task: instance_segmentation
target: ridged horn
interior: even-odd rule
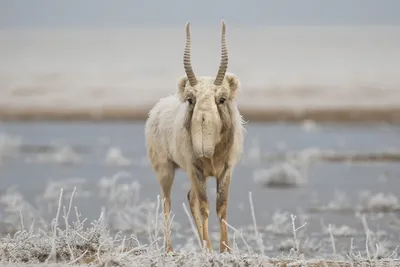
[[[222,20],[222,24],[221,43],[221,60],[218,72],[216,78],[214,82],[215,85],[219,86],[221,85],[226,73],[228,64],[228,55],[225,37],[226,30],[226,26],[224,20]]]
[[[194,72],[191,65],[190,44],[190,22],[187,22],[186,27],[186,41],[184,53],[184,66],[186,74],[188,78],[189,82],[191,86],[195,86],[197,84],[197,80],[195,76]]]

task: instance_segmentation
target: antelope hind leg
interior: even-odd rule
[[[167,228],[166,230],[165,228],[164,243],[165,249],[168,253],[173,251],[171,238],[170,223],[171,199],[171,190],[174,179],[175,170],[173,162],[168,161],[168,162],[161,164],[155,164],[154,168],[157,174],[158,179],[161,187],[162,198],[164,201],[164,217]]]

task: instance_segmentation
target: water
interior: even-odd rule
[[[252,222],[248,192],[252,192],[258,226],[265,232],[265,241],[274,245],[272,251],[278,254],[281,242],[291,238],[291,230],[282,236],[271,234],[266,227],[274,224],[273,217],[276,211],[298,214],[299,224],[306,220],[308,237],[315,237],[319,240],[330,237],[323,233],[323,225],[333,224],[338,227],[346,225],[355,229],[356,233],[349,235],[343,234],[336,237],[338,250],[347,251],[351,235],[362,244],[364,236],[364,230],[360,218],[356,217],[358,207],[369,208],[364,202],[371,198],[371,194],[362,200],[362,191],[369,191],[373,195],[378,193],[393,194],[395,198],[400,198],[400,168],[398,162],[386,162],[382,161],[358,163],[334,162],[325,161],[303,166],[307,174],[305,184],[290,188],[270,188],[261,186],[253,179],[254,171],[273,166],[276,162],[264,160],[268,156],[313,148],[324,150],[332,150],[338,153],[373,153],[389,151],[400,147],[400,127],[381,124],[329,124],[307,127],[303,124],[264,124],[248,123],[245,144],[245,150],[242,162],[236,167],[231,185],[228,212],[228,222],[236,228],[248,229]],[[82,180],[72,180],[70,187],[65,187],[65,192],[71,192],[73,186],[78,186],[78,192],[88,191],[90,196],[79,196],[74,199],[74,203],[90,221],[100,216],[101,206],[108,202],[101,196],[101,189],[98,184],[101,178],[112,176],[120,171],[129,172],[133,177],[122,178],[127,185],[136,179],[140,184],[140,201],[156,200],[160,190],[158,182],[146,158],[143,122],[123,123],[50,123],[42,122],[28,123],[8,122],[0,125],[0,132],[16,137],[20,137],[22,141],[14,157],[6,157],[0,167],[0,194],[4,193],[10,186],[17,185],[18,189],[31,204],[36,205],[36,196],[43,196],[49,181],[55,182],[73,178]],[[400,224],[399,210],[392,212],[386,212],[382,209],[378,212],[369,211],[368,221],[371,231],[384,230],[383,240],[390,241],[387,249],[393,249],[400,239],[398,228]],[[174,220],[181,225],[187,235],[191,235],[189,221],[183,210],[182,203],[188,205],[186,195],[190,185],[185,172],[178,171],[176,176],[172,194],[172,209],[175,216]],[[69,165],[35,160],[35,155],[55,150],[58,146],[70,146],[82,161]],[[215,231],[219,230],[215,212],[215,182],[211,180],[207,183],[211,210],[210,219],[210,230]],[[110,148],[120,148],[124,156],[131,160],[130,164],[120,166],[106,163],[106,157]],[[59,194],[58,189],[52,189],[47,203],[52,203],[52,209],[47,213],[48,219],[54,216]],[[317,210],[332,201],[338,205],[338,210],[327,209]],[[331,249],[328,242],[321,245],[326,252]]]

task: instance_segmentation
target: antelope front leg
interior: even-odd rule
[[[211,250],[211,243],[209,239],[208,223],[209,211],[209,204],[207,196],[206,185],[206,179],[204,176],[201,162],[196,162],[193,167],[192,178],[191,176],[192,182],[192,188],[190,192],[189,191],[190,197],[189,202],[193,196],[196,196],[198,205],[197,210],[193,209],[191,214],[195,217],[195,213],[198,217],[197,212],[198,210],[201,216],[201,220],[195,219],[195,220],[203,246],[203,240],[206,241],[206,247]]]
[[[221,174],[217,179],[217,193],[216,206],[217,214],[219,219],[220,227],[220,253],[224,252],[226,250],[230,253],[228,237],[227,228],[225,223],[227,216],[227,212],[229,192],[229,187],[231,178],[232,170],[230,166],[226,164]]]
[[[193,220],[194,220],[195,224],[198,234],[200,240],[203,240],[203,234],[202,223],[199,206],[199,202],[196,190],[194,186],[192,184],[192,187],[188,193],[187,196],[188,199]]]

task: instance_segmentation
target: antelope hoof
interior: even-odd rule
[[[227,253],[231,253],[232,251],[227,247],[223,244],[221,244],[220,247],[220,252],[221,254],[227,252]]]
[[[166,251],[166,253],[173,253],[174,252],[172,246],[167,246]]]

